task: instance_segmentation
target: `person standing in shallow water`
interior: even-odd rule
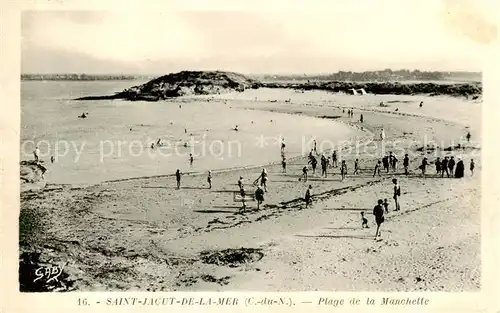
[[[384,218],[384,210],[382,206],[383,202],[380,198],[378,201],[378,204],[374,207],[373,214],[375,217],[375,221],[377,225],[375,237],[374,239],[376,240],[381,234],[380,233],[380,228],[385,219]]]

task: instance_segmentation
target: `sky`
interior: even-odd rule
[[[477,27],[485,25],[481,20],[465,30],[463,20],[473,21],[470,8],[464,10],[455,6],[449,1],[415,1],[393,0],[365,1],[331,1],[328,7],[304,10],[192,11],[130,10],[114,11],[26,11],[22,12],[21,29],[22,73],[146,74],[157,74],[188,70],[227,70],[244,73],[274,73],[278,74],[376,70],[388,68],[395,69],[444,70],[480,71],[485,48],[477,33]]]

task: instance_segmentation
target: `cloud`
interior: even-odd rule
[[[107,68],[114,64],[128,70],[153,71],[167,71],[172,68],[179,69],[224,69],[249,72],[273,71],[286,72],[335,71],[341,69],[359,70],[386,67],[421,67],[445,65],[451,69],[478,68],[483,47],[452,35],[440,18],[443,8],[434,1],[424,0],[417,3],[389,0],[345,2],[331,10],[283,11],[253,11],[239,12],[217,11],[162,12],[106,11],[44,11],[24,13],[22,17],[22,30],[23,70],[34,71],[41,66],[31,58],[39,54],[38,61],[54,67],[53,72],[63,72],[82,67],[71,63],[86,62],[89,66],[82,69],[91,72],[99,70],[99,62]],[[64,55],[66,63],[56,64],[54,55]],[[116,66],[115,71],[126,72]]]

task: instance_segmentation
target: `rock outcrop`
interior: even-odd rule
[[[210,71],[181,71],[183,72],[173,73],[159,77],[139,86],[134,86],[114,95],[108,96],[98,96],[78,98],[77,100],[89,100],[122,99],[134,101],[155,101],[175,97],[193,95],[202,95],[217,94],[234,91],[243,91],[250,88],[258,88],[262,85],[258,81],[248,78],[243,75],[232,72]]]

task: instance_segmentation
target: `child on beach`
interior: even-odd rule
[[[387,198],[385,198],[383,204],[385,212],[386,213],[388,213],[388,208],[389,204]]]
[[[384,222],[384,211],[382,207],[383,202],[380,198],[378,201],[378,204],[374,207],[373,214],[375,217],[375,219],[377,226],[375,237],[374,239],[376,240],[380,235],[381,233],[379,232],[381,224]]]
[[[365,218],[363,210],[360,214],[361,214],[362,224],[362,228],[369,228],[368,223],[368,222],[367,218]]]
[[[260,178],[261,185],[264,187],[264,191],[267,192],[267,184],[268,176],[267,172],[265,168],[263,168],[262,172],[259,178]]]
[[[180,189],[181,181],[181,175],[182,175],[179,169],[177,169],[176,173],[175,173],[177,185],[177,189]]]
[[[193,164],[194,159],[192,154],[191,152],[189,156],[190,166],[192,166]]]
[[[207,188],[211,189],[212,187],[212,172],[210,169],[208,172],[207,181],[209,185],[209,187]]]
[[[305,196],[304,200],[305,199],[306,204],[305,208],[308,208],[308,205],[312,203],[312,197],[311,193],[312,189],[312,185],[309,185],[309,186],[306,192]]]

